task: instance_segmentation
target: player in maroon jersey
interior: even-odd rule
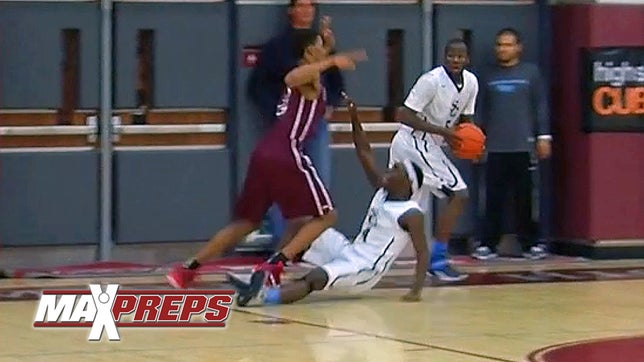
[[[307,29],[295,31],[293,43],[301,64],[286,75],[284,81],[287,89],[277,109],[278,121],[271,131],[257,144],[250,158],[247,174],[241,194],[235,206],[234,221],[213,236],[205,247],[193,258],[168,273],[167,279],[175,288],[185,288],[193,281],[201,264],[211,258],[220,256],[247,235],[258,228],[265,213],[273,203],[277,203],[289,223],[284,239],[291,241],[258,269],[265,270],[267,265],[278,265],[272,276],[278,278],[283,262],[290,260],[303,251],[325,230],[335,223],[337,216],[329,194],[308,157],[303,152],[303,144],[325,112],[326,104],[326,92],[320,82],[320,73],[331,67],[347,70],[355,69],[355,62],[365,60],[364,52],[343,53],[329,56],[318,33]]]

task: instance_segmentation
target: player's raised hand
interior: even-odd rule
[[[331,22],[331,18],[328,16],[322,16],[320,22],[320,26],[319,33],[323,40],[324,47],[329,50],[333,49],[335,46],[335,39],[334,34],[330,26]]]
[[[367,60],[367,55],[365,50],[356,50],[352,51],[339,53],[333,56],[333,61],[335,66],[342,70],[354,70],[357,62],[359,62]]]

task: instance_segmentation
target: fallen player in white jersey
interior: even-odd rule
[[[370,182],[377,190],[358,236],[352,242],[334,229],[328,229],[315,241],[304,255],[303,260],[319,266],[306,274],[303,278],[274,287],[264,283],[272,272],[255,273],[248,283],[229,273],[228,280],[237,290],[237,305],[242,306],[248,305],[251,301],[263,304],[282,304],[291,303],[302,299],[314,291],[334,289],[341,289],[351,293],[358,293],[371,289],[390,268],[408,242],[412,242],[416,250],[417,263],[415,277],[410,291],[402,299],[406,301],[420,301],[429,260],[427,243],[425,237],[424,216],[419,205],[409,197],[423,184],[423,171],[410,161],[397,162],[382,174],[377,170],[373,153],[357,116],[355,103],[347,98],[352,124],[352,134],[358,157]]]

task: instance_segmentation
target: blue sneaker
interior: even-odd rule
[[[431,276],[435,277],[444,282],[454,282],[461,281],[467,279],[468,275],[460,272],[451,267],[450,263],[445,263],[442,265],[434,265],[430,266],[430,269],[426,272]]]

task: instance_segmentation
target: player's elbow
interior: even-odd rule
[[[289,72],[284,78],[284,82],[288,88],[292,88],[297,86],[300,85],[297,81],[297,73],[293,74],[293,72]]]
[[[284,83],[290,88],[298,87],[311,82],[313,78],[312,74],[309,67],[304,66],[300,66],[287,73],[284,77]]]

